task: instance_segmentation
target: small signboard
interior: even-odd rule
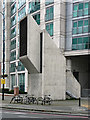
[[[5,84],[5,79],[1,79],[1,84]]]

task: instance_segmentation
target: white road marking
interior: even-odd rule
[[[22,115],[26,114],[25,115],[28,113],[20,112],[7,112],[5,113],[14,114],[24,114]]]
[[[27,116],[20,115],[17,117],[24,118],[39,118],[41,117],[37,117]]]
[[[2,112],[2,114],[11,114],[11,112],[10,112],[4,111],[6,112]]]

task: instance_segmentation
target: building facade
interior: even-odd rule
[[[41,30],[46,29],[51,37],[51,38],[64,56],[66,60],[66,65],[65,63],[66,69],[66,74],[65,72],[66,78],[66,91],[70,96],[70,92],[74,89],[70,87],[69,86],[70,83],[74,84],[74,81],[78,87],[80,82],[80,84],[82,89],[86,90],[87,88],[88,90],[88,75],[90,71],[88,68],[90,43],[89,32],[89,9],[90,1],[88,0],[80,0],[82,1],[76,0],[67,1],[61,0],[63,1],[57,0],[21,0],[23,1],[18,0],[14,0],[11,2],[3,1],[3,7],[2,9],[5,16],[3,19],[3,39],[5,42],[5,73],[8,74],[8,78],[6,78],[6,84],[5,86],[11,90],[12,90],[14,86],[18,85],[20,90],[26,92],[28,91],[28,81],[29,83],[28,76],[28,72],[27,70],[20,61],[19,58],[19,21],[28,14],[31,14],[36,21],[39,26]],[[3,65],[2,67],[1,71],[3,69]],[[77,89],[76,87],[75,90]]]
[[[67,59],[71,65],[71,70],[74,76],[79,82],[81,86],[81,92],[82,96],[86,94],[87,93],[88,95],[88,89],[90,89],[89,80],[90,68],[89,70],[90,64],[90,60],[89,62],[90,54],[90,37],[89,33],[90,33],[89,27],[90,22],[89,18],[90,12],[89,8],[90,4],[90,0],[80,0],[82,1],[77,0],[73,0],[73,2],[69,2],[68,1],[66,10],[67,8],[66,29],[66,51],[65,55]]]

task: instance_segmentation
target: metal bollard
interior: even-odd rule
[[[79,98],[79,106],[81,106],[81,98]]]

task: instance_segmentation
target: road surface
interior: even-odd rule
[[[25,111],[20,111],[5,109],[1,110],[0,111],[0,117],[1,115],[3,119],[2,120],[4,120],[4,119],[4,118],[8,118],[9,119],[5,119],[6,120],[11,120],[10,118],[12,118],[12,120],[13,120],[15,119],[13,118],[18,118],[20,120],[21,117],[22,119],[23,120],[32,120],[30,119],[36,120],[34,119],[39,120],[88,120],[88,117],[84,116],[80,116],[67,114],[66,115],[64,114],[56,114],[48,113],[44,113],[38,112],[40,113],[35,112]]]

